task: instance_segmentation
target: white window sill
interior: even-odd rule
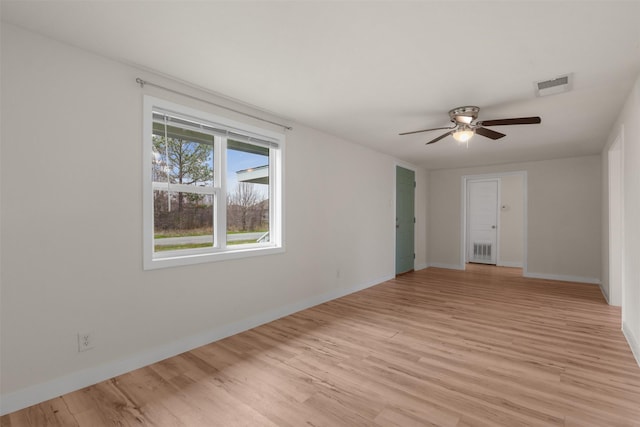
[[[151,259],[144,259],[144,270],[149,270],[197,264],[214,262],[259,256],[276,254],[285,252],[284,247],[280,246],[256,247],[254,246],[235,249],[229,249],[219,252],[215,252],[180,254],[178,251],[166,252],[159,256],[157,255]]]

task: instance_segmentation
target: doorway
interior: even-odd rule
[[[415,222],[415,171],[398,166],[396,166],[396,216],[395,220],[396,234],[396,248],[395,271],[396,275],[408,272],[414,270],[415,250],[414,236]]]
[[[479,263],[504,267],[522,268],[522,273],[526,273],[526,214],[527,196],[526,171],[509,172],[468,176],[462,176],[461,249],[461,269],[465,269],[468,262]]]
[[[467,186],[467,229],[468,235],[466,251],[466,262],[497,265],[498,223],[499,179],[478,179],[468,181]]]

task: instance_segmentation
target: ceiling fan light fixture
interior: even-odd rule
[[[475,134],[474,130],[473,130],[469,128],[463,128],[455,131],[452,135],[455,140],[461,143],[464,143],[470,140],[473,135]]]
[[[426,129],[401,133],[398,135],[406,135],[437,130],[447,130],[447,132],[425,143],[426,146],[437,142],[451,135],[458,142],[463,144],[466,143],[468,148],[468,142],[476,133],[492,140],[496,140],[507,136],[503,133],[495,131],[487,128],[493,126],[522,125],[537,124],[541,123],[541,118],[537,116],[476,121],[478,117],[479,107],[475,106],[466,106],[453,109],[449,111],[449,117],[454,126]]]

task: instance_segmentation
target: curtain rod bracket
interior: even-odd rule
[[[292,127],[266,119],[250,114],[219,104],[200,98],[187,94],[162,86],[154,83],[148,82],[138,77],[136,81],[142,89],[146,85],[152,86],[173,93],[193,99],[202,102],[248,117],[268,123],[284,128],[286,130],[292,130]]]

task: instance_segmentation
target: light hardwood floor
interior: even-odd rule
[[[472,265],[464,272],[432,268],[407,274],[369,289],[318,306],[119,377],[2,417],[1,426],[140,426],[443,426],[640,426],[640,371],[620,330],[620,309],[606,305],[598,286],[522,278],[520,270]]]

